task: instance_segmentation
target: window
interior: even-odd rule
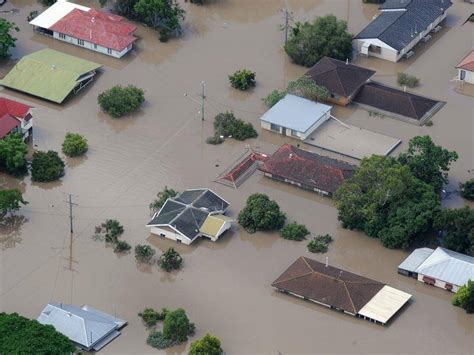
[[[77,42],[78,44],[83,46],[84,45],[84,41],[80,39],[78,39]]]
[[[108,48],[107,51],[108,54],[112,54],[112,49]]]
[[[466,75],[466,71],[464,70],[460,70],[460,80],[465,80]]]
[[[369,51],[373,53],[380,54],[381,54],[381,47],[379,46],[374,45],[370,45],[369,47]]]
[[[59,33],[59,38],[64,39],[66,39],[66,35],[62,33]]]
[[[271,130],[279,132],[281,131],[281,126],[275,124],[271,124],[270,127]]]
[[[445,285],[445,289],[447,290],[451,290],[450,291],[453,289],[453,285],[449,283],[446,283]]]
[[[298,139],[299,135],[298,137],[298,132],[295,130],[291,130],[291,136],[293,137],[297,137]]]
[[[97,49],[97,44],[94,44],[94,49]]]
[[[435,279],[432,278],[427,276],[423,276],[423,280],[422,278],[423,282],[424,282],[431,285],[435,285],[435,281],[436,283]]]

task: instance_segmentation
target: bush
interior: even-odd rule
[[[159,260],[160,266],[163,269],[168,272],[179,269],[181,268],[183,260],[179,253],[173,248],[171,247],[165,251],[161,256]]]
[[[330,93],[328,89],[322,86],[317,85],[309,76],[304,75],[295,81],[289,82],[287,88],[286,92],[298,96],[314,101],[324,101],[328,99],[330,95]]]
[[[224,142],[224,138],[218,135],[214,135],[214,136],[207,138],[206,141],[207,144],[216,145],[220,144]]]
[[[207,333],[203,338],[197,340],[191,344],[190,350],[188,355],[220,355],[224,353],[221,347],[221,343],[218,338]]]
[[[95,227],[95,234],[99,237],[104,236],[106,242],[111,243],[116,243],[119,237],[123,234],[124,230],[123,226],[121,225],[119,221],[111,219],[107,219],[105,222],[100,225]]]
[[[469,200],[474,200],[474,178],[469,180],[464,183],[461,183],[460,186],[461,191],[460,192],[462,197]]]
[[[14,23],[10,22],[3,18],[0,18],[0,59],[8,58],[10,49],[15,47],[15,43],[17,39],[12,36],[11,33],[13,31],[19,32],[19,29]]]
[[[28,150],[27,145],[24,143],[21,134],[10,134],[3,138],[0,142],[0,170],[10,175],[17,176],[23,175],[27,173],[27,162],[25,158]]]
[[[60,333],[51,325],[44,325],[35,320],[28,319],[15,313],[8,314],[4,313],[0,313],[0,354],[69,354],[76,351],[76,347],[72,343],[66,336]]]
[[[447,248],[457,252],[474,256],[474,210],[466,206],[458,209],[453,209],[447,208],[443,209],[436,215],[433,226],[437,229],[443,231],[443,245]]]
[[[288,224],[282,229],[280,233],[282,238],[290,240],[302,241],[309,233],[309,232],[305,225],[299,224],[295,222]]]
[[[397,75],[397,81],[400,86],[406,86],[410,88],[413,88],[419,85],[419,79],[416,77],[415,76],[400,72]]]
[[[161,331],[154,331],[149,334],[149,335],[147,339],[147,344],[148,344],[153,347],[159,349],[164,349],[178,344],[177,342],[172,340],[165,337]]]
[[[167,312],[164,320],[163,327],[163,334],[165,338],[169,339],[178,343],[183,342],[187,340],[188,336],[193,335],[195,331],[195,325],[190,322],[184,310],[180,308],[174,311]]]
[[[129,245],[126,241],[118,240],[115,243],[114,252],[116,253],[120,253],[125,252],[130,250],[131,248],[130,243]]]
[[[252,124],[236,118],[232,112],[224,112],[226,113],[221,113],[215,116],[213,126],[214,124],[215,135],[206,141],[210,144],[220,144],[223,139],[220,137],[231,137],[238,140],[242,141],[251,138],[256,138],[258,135]]]
[[[290,37],[284,48],[294,63],[308,67],[311,67],[323,57],[326,56],[341,60],[352,59],[352,35],[347,32],[347,25],[346,21],[340,21],[333,15],[326,15],[328,16],[319,17],[311,23],[307,22],[302,23],[297,21],[291,29]]]
[[[169,189],[166,185],[165,188],[161,191],[157,193],[157,197],[156,198],[149,206],[150,209],[153,213],[159,210],[169,198],[171,198],[177,196],[178,192],[173,189]]]
[[[282,99],[284,98],[287,93],[286,91],[281,91],[281,92],[277,90],[274,90],[271,92],[264,98],[262,100],[268,108],[271,108],[272,107]]]
[[[263,231],[280,230],[283,226],[286,218],[284,213],[281,212],[278,204],[274,201],[270,200],[268,196],[264,194],[256,193],[248,197],[245,207],[240,212],[238,216],[238,221],[249,233],[253,233],[257,231]]]
[[[166,315],[169,311],[165,308],[163,308],[161,312],[157,312],[152,308],[147,308],[142,312],[138,313],[138,316],[141,317],[144,323],[147,327],[152,327],[156,325],[158,321],[162,321],[165,319]]]
[[[47,152],[38,151],[34,152],[32,159],[31,169],[32,180],[40,182],[47,182],[54,181],[58,179],[64,175],[64,170],[65,164],[59,156],[57,152],[51,150]]]
[[[138,88],[132,85],[130,85],[124,88],[118,85],[98,95],[98,102],[102,110],[114,118],[118,118],[138,110],[145,100],[144,94],[144,90]]]
[[[328,248],[328,244],[333,240],[331,236],[328,234],[324,235],[319,235],[315,237],[308,243],[307,247],[310,252],[315,253],[322,253],[327,252]]]
[[[29,203],[23,199],[21,191],[18,189],[8,189],[6,190],[0,190],[0,220],[4,218],[8,213],[12,213],[20,209],[20,204],[25,205]]]
[[[242,69],[244,70],[239,70],[237,71],[233,74],[229,76],[229,79],[232,87],[242,91],[244,91],[250,88],[255,86],[255,76],[256,76],[255,72],[253,72],[247,69]]]
[[[137,261],[137,262],[144,263],[150,263],[152,259],[156,252],[151,246],[147,245],[142,245],[138,244],[140,245],[136,245],[134,249],[135,253],[135,257]]]
[[[453,297],[452,304],[455,306],[461,307],[466,310],[466,313],[470,314],[474,313],[474,280],[469,280],[465,285],[461,286]]]
[[[472,14],[469,18],[470,23],[471,22],[474,22],[474,14]]]
[[[76,133],[72,133],[68,132],[65,137],[65,139],[62,145],[62,150],[64,154],[70,157],[76,157],[82,155],[86,153],[88,149],[88,145],[87,140],[81,135]]]

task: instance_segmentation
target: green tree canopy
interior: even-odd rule
[[[175,197],[178,193],[178,192],[165,186],[163,190],[157,193],[157,197],[156,198],[149,206],[151,212],[153,213],[158,211],[164,204],[167,200],[169,198]]]
[[[15,313],[8,314],[6,313],[0,313],[0,354],[32,354],[33,352],[36,354],[69,354],[75,351],[75,347],[67,337],[56,331],[54,327],[50,325],[43,325],[36,321],[28,319]]]
[[[311,67],[323,57],[326,56],[341,60],[352,59],[352,35],[347,32],[347,25],[346,21],[338,20],[333,14],[316,18],[313,22],[297,22],[292,28],[289,39],[284,48],[294,63],[308,67]]]
[[[448,150],[439,146],[435,145],[430,136],[416,136],[410,140],[408,149],[406,152],[399,154],[398,160],[400,163],[409,167],[415,177],[433,186],[433,187],[437,193],[442,189],[443,185],[448,183],[448,173],[450,164],[458,159],[458,155],[456,152]]]
[[[339,213],[338,217],[344,228],[363,230],[367,235],[380,239],[384,246],[391,248],[406,248],[420,235],[430,230],[434,217],[440,206],[440,201],[432,186],[416,178],[407,166],[402,165],[393,158],[373,155],[369,158],[364,158],[351,180],[346,180],[336,192],[334,196]]]
[[[474,256],[474,211],[468,207],[456,209],[443,209],[436,217],[434,223],[435,228],[443,231],[444,236],[443,241],[444,246],[449,249],[462,253]]]
[[[174,248],[170,247],[161,255],[159,261],[160,267],[166,271],[171,272],[169,271],[180,269],[182,265],[183,260],[179,253],[174,249]]]
[[[27,163],[25,157],[27,153],[28,149],[26,144],[24,143],[21,134],[10,134],[3,138],[0,142],[0,170],[14,176],[19,176],[27,173]]]
[[[21,204],[25,205],[29,203],[23,199],[21,191],[18,189],[11,189],[7,190],[0,190],[0,221],[7,213],[12,213],[20,209]]]
[[[75,157],[80,156],[86,153],[88,149],[87,139],[80,134],[68,132],[65,137],[64,141],[62,145],[62,149],[64,154],[70,157]]]
[[[291,240],[302,241],[309,233],[309,232],[305,225],[296,223],[297,222],[292,222],[283,227],[283,228],[280,233],[281,237],[285,239]]]
[[[178,342],[183,342],[187,340],[188,336],[194,334],[195,330],[195,325],[189,321],[184,309],[180,308],[178,310],[172,311],[167,312],[163,324],[163,334],[165,338]]]
[[[461,194],[461,196],[469,200],[474,200],[474,178],[460,184]]]
[[[10,22],[3,18],[0,18],[0,59],[8,57],[10,49],[15,47],[16,38],[13,37],[11,33],[13,31],[19,31],[19,29],[14,23]]]
[[[452,304],[456,306],[461,307],[465,309],[466,313],[470,314],[474,313],[474,280],[469,280],[466,284],[460,287],[454,296],[452,300]]]
[[[250,88],[255,86],[255,79],[256,73],[251,71],[252,70],[244,69],[243,70],[239,70],[235,72],[231,75],[229,75],[229,80],[231,84],[232,87],[242,91],[244,91]]]
[[[220,340],[216,337],[209,334],[206,334],[203,338],[199,339],[192,343],[190,348],[189,355],[222,355],[223,353]]]
[[[316,101],[325,101],[331,95],[327,88],[317,85],[308,75],[303,75],[298,79],[294,81],[289,82],[287,86],[286,92],[291,94],[305,98],[309,100]]]
[[[65,164],[59,156],[57,152],[51,150],[46,152],[40,151],[34,152],[32,160],[31,169],[32,180],[40,182],[47,182],[54,181],[58,179],[64,175],[64,170]]]
[[[118,118],[130,113],[137,111],[141,106],[145,100],[144,92],[143,90],[132,85],[125,87],[121,87],[119,84],[103,92],[98,96],[98,102],[102,110],[114,118]]]
[[[286,217],[284,213],[280,211],[279,205],[274,201],[269,199],[268,195],[256,193],[249,196],[247,200],[246,205],[240,212],[238,216],[238,221],[249,233],[253,233],[257,231],[265,231],[278,230],[283,227]]]

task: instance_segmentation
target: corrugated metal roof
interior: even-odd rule
[[[332,107],[324,104],[314,102],[310,100],[293,95],[288,94],[265,113],[259,120],[304,133],[312,126],[320,120],[323,119],[325,115],[331,111]]]
[[[23,57],[0,83],[1,85],[49,100],[54,102],[61,103],[78,84],[80,77],[93,71],[101,67],[101,65],[87,60],[82,59],[56,51],[47,48],[33,53]]]
[[[358,312],[361,315],[385,324],[397,313],[412,296],[412,295],[386,285]]]
[[[469,256],[449,250],[444,248],[438,247],[416,270],[417,273],[431,277],[435,279],[450,283],[454,285],[461,286],[465,284],[470,279],[474,280],[474,257]]]
[[[44,28],[48,28],[54,24],[73,10],[78,9],[85,11],[89,11],[91,8],[84,6],[62,0],[59,0],[56,2],[30,22],[31,25],[40,27]]]
[[[226,216],[222,215],[210,215],[212,216],[208,216],[200,228],[200,232],[206,235],[213,237],[218,237],[220,233],[219,233],[226,222],[232,221],[232,219]]]
[[[415,272],[418,267],[434,252],[434,249],[428,248],[420,248],[413,251],[397,268],[402,269],[411,272]]]

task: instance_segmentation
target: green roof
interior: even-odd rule
[[[7,75],[0,81],[0,85],[46,99],[57,103],[61,103],[77,85],[79,77],[100,68],[100,64],[85,60],[50,49],[44,49],[23,57]]]

